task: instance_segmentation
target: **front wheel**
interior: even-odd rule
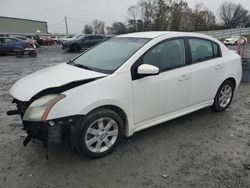
[[[213,110],[219,112],[224,111],[228,108],[232,101],[234,93],[234,84],[229,80],[227,80],[222,84],[217,92],[216,96],[214,100],[214,103],[212,107]]]
[[[21,58],[24,56],[24,52],[21,51],[16,53],[16,57]]]
[[[121,118],[118,114],[111,110],[107,109],[100,109],[86,116],[79,124],[77,128],[77,147],[78,151],[87,155],[94,158],[99,158],[104,156],[112,152],[118,144],[123,136],[123,132],[124,126],[123,122]]]
[[[71,48],[71,51],[75,52],[79,52],[81,49],[81,48],[78,44],[74,44]]]

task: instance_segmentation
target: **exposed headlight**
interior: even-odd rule
[[[31,104],[26,111],[23,118],[24,121],[43,121],[47,120],[47,117],[50,111],[55,104],[59,101],[65,97],[65,95],[59,94],[49,94],[51,95],[46,95],[38,99],[31,103]]]

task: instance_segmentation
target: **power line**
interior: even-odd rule
[[[69,19],[76,22],[85,23],[83,24],[90,23],[85,21],[84,21],[73,18],[69,17],[66,17]]]
[[[56,26],[64,22],[64,19],[61,20],[61,21],[55,24],[48,25],[49,27],[53,26],[51,27]]]

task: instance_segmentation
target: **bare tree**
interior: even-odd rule
[[[249,21],[249,11],[244,8],[241,4],[235,4],[231,2],[224,2],[220,7],[218,12],[223,25],[226,28],[233,28],[245,26]]]
[[[106,29],[106,33],[107,35],[111,35],[114,34],[114,28],[111,26],[107,26]]]
[[[158,0],[155,7],[154,14],[154,30],[165,31],[163,30],[168,30],[169,24],[169,20],[170,6],[167,4],[166,4],[164,0]]]
[[[122,34],[126,33],[127,30],[125,24],[121,22],[114,22],[112,25],[113,30],[113,34]]]
[[[216,19],[214,14],[202,4],[197,4],[194,9],[191,16],[191,23],[192,29],[193,31],[210,30],[215,28],[216,26]]]
[[[138,4],[140,11],[140,15],[139,15],[141,22],[142,20],[143,26],[143,31],[149,31],[153,30],[154,18],[154,12],[156,1],[154,0],[141,0]]]
[[[100,20],[95,20],[92,22],[94,34],[105,34],[105,22],[104,22]]]
[[[135,31],[137,31],[137,21],[139,18],[139,7],[138,5],[134,5],[129,7],[127,12],[129,25],[130,25],[130,30],[132,30],[132,32]]]
[[[175,31],[179,31],[182,30],[182,24],[185,19],[186,22],[187,16],[188,11],[191,11],[188,6],[188,3],[182,0],[176,0],[178,1],[173,1],[170,5],[170,18],[171,22],[170,29]]]
[[[93,33],[93,29],[92,26],[87,24],[87,25],[84,26],[83,33],[86,34],[92,34]]]

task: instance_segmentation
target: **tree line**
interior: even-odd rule
[[[250,11],[246,9],[240,4],[229,2],[225,2],[221,4],[216,14],[218,15],[219,21],[216,18],[215,14],[210,10],[203,4],[197,4],[195,8],[191,9],[188,4],[185,0],[139,0],[137,4],[129,7],[127,11],[127,19],[126,23],[120,22],[115,22],[110,26],[106,26],[104,21],[99,20],[95,20],[90,24],[84,26],[83,33],[90,34],[121,34],[134,32],[149,31],[201,31],[223,29],[229,29],[241,27],[250,27]]]

